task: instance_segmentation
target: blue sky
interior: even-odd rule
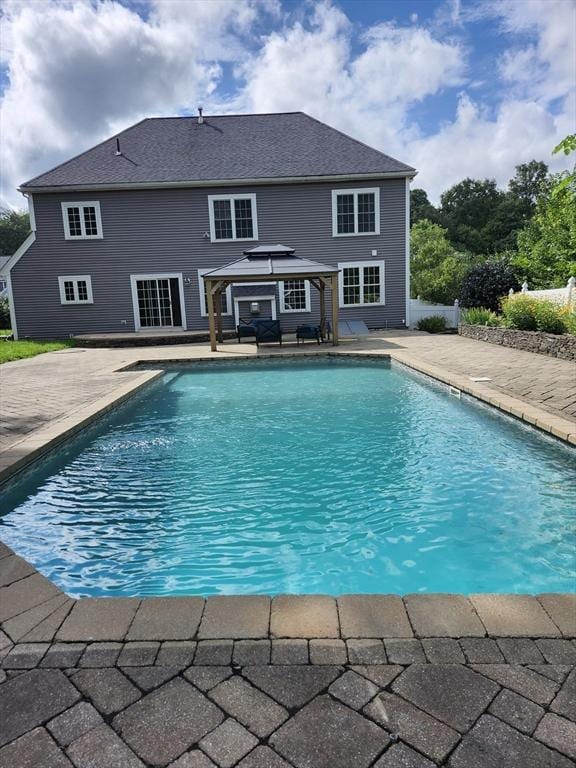
[[[550,157],[551,148],[575,126],[574,93],[576,4],[571,0],[343,0],[337,1],[267,0],[105,0],[6,0],[3,5],[0,87],[3,131],[0,152],[3,172],[1,196],[5,205],[23,205],[16,185],[146,116],[191,113],[199,103],[210,113],[302,110],[418,168],[417,186],[425,187],[434,201],[445,188],[467,176],[495,178],[503,187],[517,164],[535,158],[550,162],[554,170],[566,165],[565,159]]]

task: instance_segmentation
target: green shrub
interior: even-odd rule
[[[518,291],[519,283],[512,268],[504,262],[487,262],[470,268],[464,277],[459,295],[460,305],[469,308],[487,308],[493,311],[498,311],[501,298],[509,292],[510,288]]]
[[[514,329],[523,330],[537,330],[536,313],[536,300],[525,295],[521,295],[515,296],[510,296],[502,301],[502,312],[507,326]]]
[[[564,319],[562,307],[549,301],[543,300],[537,300],[535,310],[535,316],[537,328],[540,331],[552,334],[561,334],[566,332],[566,327]]]
[[[446,331],[446,321],[445,317],[438,315],[433,315],[419,320],[417,324],[418,330],[425,331],[431,333],[440,333]]]
[[[522,330],[536,330],[551,334],[576,333],[576,316],[570,308],[564,307],[547,300],[533,298],[525,295],[519,295],[506,298],[501,305],[506,325],[511,328]]]
[[[566,333],[576,336],[576,308],[573,308],[566,306],[561,311],[562,318],[564,323]]]
[[[501,325],[501,320],[496,313],[483,307],[464,310],[462,314],[462,322],[466,324],[475,325],[479,325],[493,327]]]

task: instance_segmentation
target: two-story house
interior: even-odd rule
[[[32,233],[7,265],[13,329],[18,337],[55,338],[79,334],[185,330],[206,330],[208,324],[202,274],[241,257],[243,251],[261,244],[282,243],[295,249],[296,254],[340,269],[340,318],[364,320],[369,328],[403,327],[409,323],[409,182],[416,170],[298,111],[293,113],[146,119],[59,166],[23,184],[20,190],[28,199]],[[223,298],[223,328],[232,328],[256,300],[262,316],[279,317],[284,331],[318,318],[317,296],[304,279],[285,283],[229,286]]]

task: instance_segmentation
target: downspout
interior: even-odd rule
[[[11,326],[12,333],[15,340],[18,340],[18,334],[16,316],[15,309],[12,286],[11,275],[9,270],[6,276],[7,282],[7,291],[9,306],[9,310]]]
[[[405,182],[406,187],[405,197],[406,195],[405,206],[405,283],[406,287],[405,308],[405,327],[410,328],[410,178],[406,177]]]

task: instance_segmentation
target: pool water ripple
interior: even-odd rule
[[[170,373],[5,490],[0,537],[73,595],[141,595],[243,593],[500,592],[568,591],[574,589],[576,488],[573,451],[488,409],[450,396],[447,389],[398,368],[366,361],[282,362],[208,366]]]

